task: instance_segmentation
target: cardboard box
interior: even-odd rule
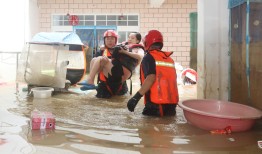
[[[55,129],[55,119],[54,115],[50,112],[35,111],[35,110],[31,112],[31,119],[30,121],[31,125],[31,129],[35,130],[38,129]]]

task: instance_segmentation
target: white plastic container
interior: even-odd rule
[[[36,88],[32,88],[31,90],[33,93],[34,98],[50,98],[52,94],[52,93],[54,90],[54,88],[48,87],[34,87]]]

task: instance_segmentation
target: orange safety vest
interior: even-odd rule
[[[106,56],[110,58],[112,58],[112,55],[110,51],[106,48],[103,52],[102,55],[102,56]],[[100,72],[99,73],[99,80],[103,82],[106,82],[106,78],[102,71]],[[114,94],[108,84],[106,84],[106,87],[111,94],[114,95]],[[118,91],[121,90],[122,86],[122,84],[118,89]]]
[[[112,57],[112,55],[108,49],[107,48],[103,51],[102,56],[111,57]],[[99,73],[99,80],[100,80],[105,82],[106,80],[106,79],[102,71]]]
[[[169,56],[173,53],[171,52],[166,52],[154,50],[153,50],[149,52],[150,56],[151,54],[155,60],[156,68],[156,79],[151,88],[150,89],[150,96],[151,102],[152,102],[156,104],[176,104],[179,100],[179,96],[177,86],[177,78],[176,71],[173,59]],[[145,79],[143,70],[141,65],[141,83],[143,84]],[[146,104],[146,97],[144,97],[144,101]]]

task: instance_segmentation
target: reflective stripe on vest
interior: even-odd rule
[[[167,67],[171,67],[175,68],[175,65],[173,63],[161,61],[156,61],[155,64],[156,62],[156,66],[162,66]]]
[[[112,55],[110,51],[106,48],[103,52],[102,56],[104,56],[111,57]]]

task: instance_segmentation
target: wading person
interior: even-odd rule
[[[118,36],[116,32],[112,30],[107,30],[104,34],[104,46],[98,53],[97,51],[96,57],[101,56],[105,56],[111,59],[112,58],[112,54],[117,43]],[[107,83],[106,80],[106,78],[102,71],[98,74],[97,90],[96,88],[96,92],[97,91],[96,97],[101,98],[110,98],[113,94],[111,89]],[[123,95],[127,93],[128,91],[128,87],[126,81],[124,81],[122,85],[119,87],[118,91],[116,91],[115,95]]]
[[[159,116],[176,115],[176,106],[179,100],[177,85],[176,75],[175,64],[173,60],[170,56],[171,56],[172,52],[166,52],[161,50],[163,46],[163,36],[159,31],[155,30],[150,30],[145,36],[143,40],[144,45],[146,52],[146,54],[141,62],[140,71],[141,88],[138,91],[127,103],[127,107],[129,111],[133,112],[139,100],[144,96],[144,100],[145,106],[142,113],[144,115]]]
[[[84,90],[97,89],[97,94],[96,96],[100,98],[108,98],[114,95],[121,93],[121,89],[123,89],[123,84],[127,79],[131,77],[132,73],[137,65],[141,62],[143,55],[137,52],[134,52],[137,50],[132,50],[129,48],[127,48],[123,45],[117,45],[119,46],[114,46],[111,51],[109,50],[103,52],[102,56],[99,56],[92,59],[90,63],[90,73],[84,85],[79,89]],[[99,71],[99,79],[101,82],[97,84],[99,85],[95,87],[94,80],[95,76]],[[108,48],[107,47],[106,43],[109,38],[109,36],[105,35],[105,48]],[[115,40],[115,45],[116,43],[117,36],[113,36],[115,37],[110,37]],[[122,93],[126,93],[127,89],[126,90]],[[141,36],[140,39],[141,41]]]

